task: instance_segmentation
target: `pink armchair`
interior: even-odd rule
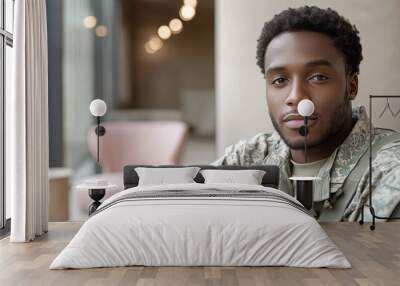
[[[106,132],[104,136],[100,137],[100,163],[104,172],[121,172],[124,166],[128,164],[179,164],[181,157],[188,130],[187,126],[184,122],[176,121],[112,121],[101,124],[106,128]],[[93,126],[88,133],[88,142],[89,150],[93,157],[97,159],[97,138]]]

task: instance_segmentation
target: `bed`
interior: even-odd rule
[[[228,166],[197,166],[203,170],[210,169],[239,170],[256,169],[265,171],[261,185],[252,185],[229,183],[204,183],[204,179],[199,172],[194,179],[195,183],[138,186],[139,177],[136,171],[138,166],[125,166],[124,171],[124,180],[125,190],[108,198],[84,224],[72,240],[52,262],[50,269],[109,267],[136,265],[153,266],[276,266],[350,268],[350,264],[343,254],[330,239],[318,223],[298,201],[277,189],[279,178],[279,169],[275,166],[254,166],[250,167]],[[162,166],[162,168],[171,168],[176,166]]]

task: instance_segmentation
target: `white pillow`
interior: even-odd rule
[[[231,183],[244,184],[257,185],[261,185],[264,176],[266,172],[261,170],[223,170],[207,169],[200,172],[204,178],[206,183]]]
[[[153,185],[173,184],[188,183],[195,183],[194,179],[200,169],[199,167],[193,167],[171,168],[156,168],[138,167],[134,169],[138,173],[139,179],[138,186]]]

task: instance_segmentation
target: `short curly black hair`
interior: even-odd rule
[[[319,32],[328,35],[333,41],[335,47],[341,52],[344,57],[346,65],[346,71],[352,73],[359,73],[359,66],[362,59],[362,47],[360,41],[359,30],[346,19],[330,8],[324,9],[314,6],[304,6],[299,8],[289,8],[274,16],[270,21],[265,23],[258,41],[257,48],[257,65],[261,68],[261,72],[265,74],[265,54],[268,46],[272,39],[284,32],[293,31],[308,31]]]

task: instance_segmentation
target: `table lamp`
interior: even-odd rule
[[[292,177],[289,179],[295,180],[296,182],[297,200],[301,202],[307,209],[311,210],[313,205],[313,180],[320,179],[315,177]],[[314,113],[314,105],[312,101],[308,99],[305,99],[300,101],[297,107],[297,110],[300,115],[304,117],[304,125],[298,129],[301,136],[304,136],[304,149],[305,163],[309,162],[308,161],[307,150],[307,136],[309,132],[308,125],[308,120],[310,116]]]
[[[97,163],[99,163],[99,137],[104,135],[106,131],[104,126],[100,125],[100,117],[104,116],[107,110],[107,105],[103,100],[99,99],[94,99],[90,104],[89,109],[91,114],[96,117],[97,121],[97,127],[95,128],[95,132],[97,136]],[[95,201],[89,206],[89,215],[96,211],[96,210],[100,204],[100,200],[104,197],[107,185],[108,185],[107,181],[103,180],[99,180],[95,182],[85,182],[89,184],[82,186],[88,189],[89,193],[89,197]]]

